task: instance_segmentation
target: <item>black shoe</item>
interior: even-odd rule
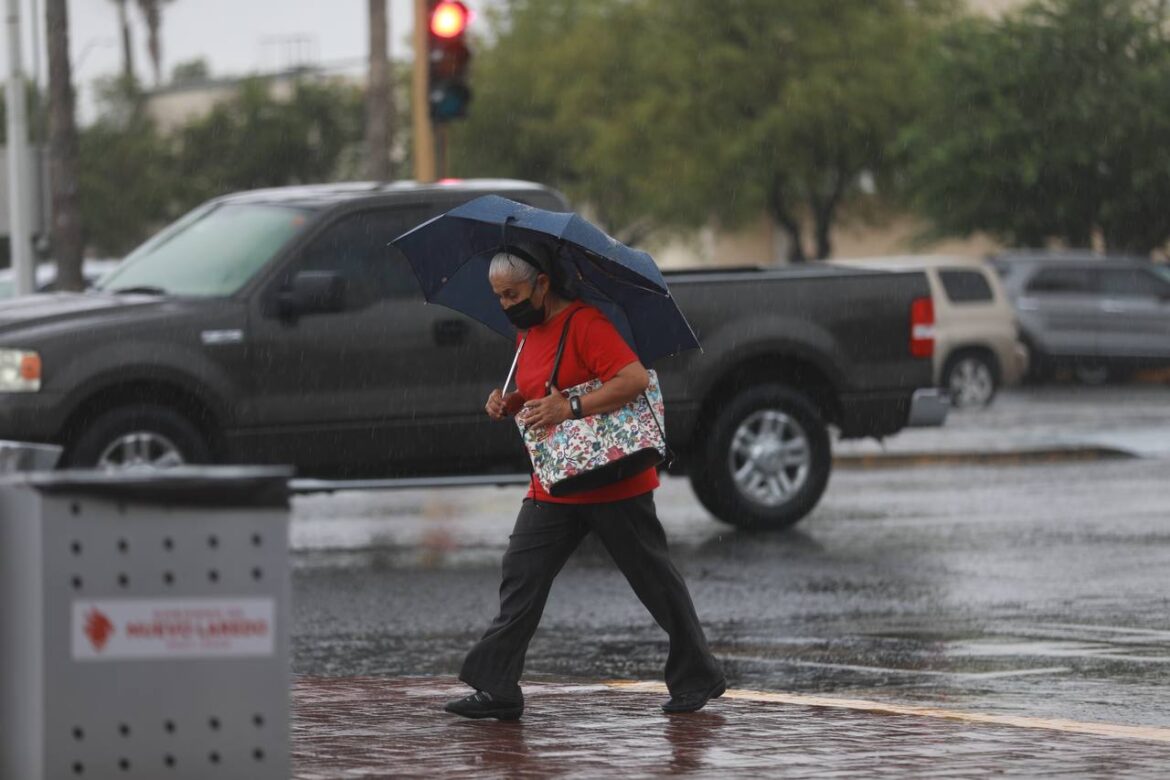
[[[661,706],[665,713],[686,713],[698,711],[706,705],[709,700],[718,698],[726,692],[726,680],[721,680],[713,686],[707,689],[673,695],[669,701]]]
[[[496,700],[488,693],[481,690],[476,692],[461,699],[450,701],[444,707],[445,711],[468,718],[477,719],[494,718],[504,721],[511,721],[518,720],[523,712],[523,704]]]

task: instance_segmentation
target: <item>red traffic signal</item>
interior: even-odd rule
[[[435,6],[432,12],[430,22],[430,29],[433,35],[445,39],[455,38],[463,34],[466,29],[469,20],[470,12],[464,4],[455,0],[444,0]]]
[[[431,1],[427,57],[428,73],[428,102],[432,119],[439,124],[465,117],[471,98],[471,92],[468,82],[468,72],[471,55],[465,35],[470,17],[470,10],[461,2],[450,0]]]

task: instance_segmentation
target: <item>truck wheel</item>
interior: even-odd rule
[[[735,396],[716,413],[699,448],[696,461],[690,472],[693,489],[702,504],[718,519],[740,527],[758,529],[780,529],[794,524],[814,508],[826,488],[831,468],[831,451],[827,427],[815,407],[799,392],[779,383],[753,386]]]
[[[104,412],[83,429],[66,454],[65,463],[68,467],[120,470],[131,469],[161,469],[188,464],[211,462],[211,453],[205,437],[185,416],[167,407],[155,405],[136,405],[120,407]]]
[[[942,376],[942,385],[949,391],[953,404],[958,408],[975,408],[989,406],[996,394],[998,387],[998,373],[994,358],[979,352],[962,352],[953,356],[948,360]]]

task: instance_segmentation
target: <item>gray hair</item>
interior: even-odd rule
[[[499,252],[493,256],[489,268],[489,276],[502,276],[511,278],[517,281],[527,282],[534,285],[540,272],[536,267],[519,256],[505,252]]]

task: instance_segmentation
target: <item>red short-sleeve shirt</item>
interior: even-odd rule
[[[516,387],[526,401],[543,397],[566,318],[574,311],[557,379],[559,389],[566,389],[596,378],[604,382],[610,380],[623,368],[638,360],[637,356],[602,312],[593,307],[578,301],[571,304],[552,318],[528,331],[527,339],[516,369]],[[650,468],[619,482],[593,490],[562,497],[551,497],[534,474],[528,497],[543,502],[580,504],[614,502],[634,497],[656,489],[659,485],[656,469]]]

